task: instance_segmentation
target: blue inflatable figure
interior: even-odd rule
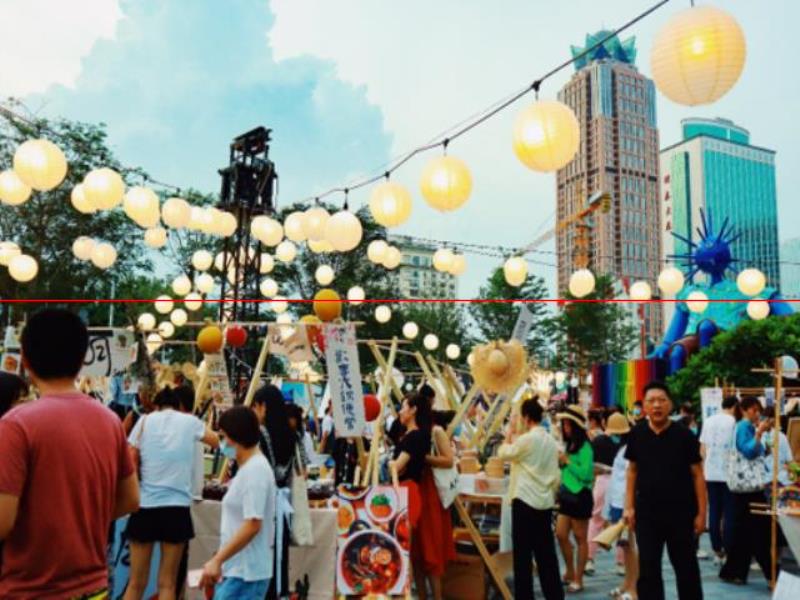
[[[702,313],[691,312],[685,302],[676,302],[674,315],[664,338],[652,356],[669,361],[668,373],[672,374],[682,368],[693,352],[710,344],[714,336],[721,331],[732,330],[747,317],[747,304],[752,298],[743,294],[734,281],[724,278],[728,270],[735,275],[739,272],[731,265],[739,261],[731,255],[731,245],[739,236],[734,233],[727,217],[718,233],[714,233],[711,215],[706,216],[701,208],[702,229],[697,229],[700,239],[699,244],[674,232],[673,236],[687,244],[690,250],[687,254],[675,255],[670,257],[685,261],[689,270],[685,277],[689,283],[679,293],[676,299],[684,301],[693,291],[702,291],[711,301]],[[757,297],[770,300],[770,315],[784,316],[794,313],[789,303],[781,301],[778,291],[767,286]],[[707,281],[698,284],[694,283],[694,277],[701,272],[705,274]],[[731,302],[713,302],[713,300],[734,300]]]

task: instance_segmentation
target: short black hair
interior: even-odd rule
[[[536,423],[540,423],[543,415],[543,409],[538,400],[538,396],[534,396],[533,398],[528,399],[523,402],[520,408],[520,414],[524,417]]]
[[[179,398],[170,387],[165,387],[158,392],[157,392],[153,400],[153,404],[157,407],[162,408],[167,407],[175,409],[181,408]]]
[[[260,439],[260,432],[258,420],[254,412],[249,408],[243,405],[239,405],[230,408],[221,414],[219,421],[219,428],[222,430],[226,437],[246,448],[251,448],[257,445]]]
[[[686,413],[692,415],[694,414],[694,409],[693,405],[689,402],[686,402],[682,404],[680,408],[681,412]]]
[[[662,381],[658,380],[654,380],[646,384],[643,390],[643,396],[647,394],[648,391],[653,390],[660,390],[664,392],[671,401],[672,397],[668,386]]]
[[[729,395],[724,397],[721,405],[722,409],[727,410],[733,408],[737,405],[738,401],[737,397],[733,395]]]
[[[63,309],[47,309],[34,313],[25,325],[21,337],[22,354],[30,371],[37,377],[43,380],[51,380],[77,377],[84,363],[88,346],[88,331],[82,320],[75,314]]]
[[[178,401],[178,408],[183,411],[189,413],[194,413],[195,397],[194,391],[191,386],[184,384],[172,388],[173,395],[177,397]]]
[[[760,411],[764,411],[760,401],[756,397],[752,396],[747,396],[742,398],[740,402],[740,408],[742,411],[746,411],[755,406],[759,408]]]
[[[433,387],[426,383],[425,383],[418,390],[417,394],[423,397],[432,401],[436,398],[436,393]]]
[[[433,420],[433,424],[446,429],[454,419],[456,415],[456,411],[450,410],[433,410],[432,413]]]
[[[4,372],[0,372],[0,418],[24,395],[28,394],[28,385],[22,378],[15,374]]]

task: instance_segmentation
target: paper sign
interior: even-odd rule
[[[274,324],[268,326],[269,345],[270,353],[286,357],[291,363],[306,362],[312,361],[314,357],[308,338],[305,327],[288,325]]]
[[[233,396],[231,392],[226,362],[222,353],[204,354],[204,359],[207,371],[209,391],[213,394],[218,394],[222,396],[221,404],[225,406],[233,405]]]
[[[795,600],[800,597],[800,577],[786,572],[787,571],[781,571],[774,591],[772,596],[772,600]]]
[[[6,351],[11,350],[15,350],[20,349],[21,346],[19,338],[19,330],[14,326],[10,325],[6,327],[4,341],[3,345]]]
[[[533,324],[534,314],[528,309],[527,304],[521,304],[518,316],[511,338],[519,341],[524,346]]]
[[[700,392],[701,402],[702,421],[705,421],[712,416],[720,412],[723,398],[722,388],[701,388]]]
[[[325,324],[324,329],[326,344],[325,350],[328,376],[336,433],[337,437],[362,437],[366,423],[365,419],[360,367],[356,343],[355,326],[351,323],[343,324]]]
[[[127,369],[136,359],[137,349],[133,332],[118,328],[110,329],[95,330],[89,331],[89,344],[84,361],[84,365],[80,373],[80,377],[98,377],[103,376],[108,377]]]
[[[0,362],[0,371],[11,373],[19,375],[21,372],[21,355],[17,352],[6,352],[2,354],[2,359]]]

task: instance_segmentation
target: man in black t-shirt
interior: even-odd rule
[[[696,556],[696,537],[705,529],[706,515],[706,490],[698,441],[689,429],[680,423],[671,421],[672,403],[668,388],[662,382],[652,382],[645,387],[644,407],[647,418],[636,426],[630,434],[625,455],[630,462],[628,470],[626,501],[624,515],[628,525],[635,528],[639,552],[640,571],[637,588],[639,598],[650,600],[663,600],[664,592],[661,565],[665,544],[676,575],[678,597],[682,600],[699,600],[703,597],[699,568]]]

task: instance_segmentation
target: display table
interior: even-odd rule
[[[307,575],[310,583],[309,599],[329,600],[333,597],[335,588],[335,564],[337,536],[336,517],[336,510],[324,508],[312,508],[310,512],[315,544],[307,547],[289,547],[289,580],[292,590],[296,581],[301,580]],[[221,513],[221,502],[213,500],[204,500],[192,506],[195,535],[189,546],[189,569],[200,569],[219,548],[219,532]],[[203,597],[196,594],[187,596],[191,599]]]

